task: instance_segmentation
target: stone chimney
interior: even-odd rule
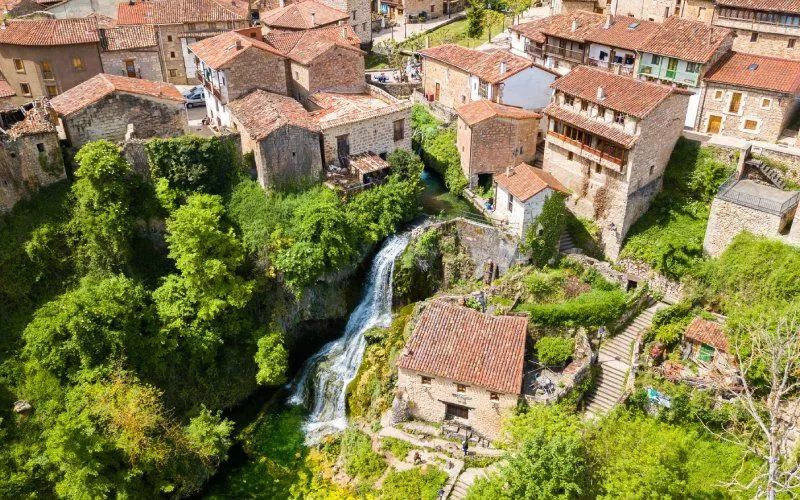
[[[597,100],[603,100],[607,97],[606,96],[603,86],[599,86],[597,90],[597,95],[596,93]]]
[[[241,40],[237,35],[235,43],[235,50],[237,50],[237,51],[242,49],[242,44]]]
[[[342,26],[340,30],[341,35],[342,39],[346,40],[348,35],[347,34],[347,30],[345,26]]]
[[[573,32],[577,31],[578,27],[579,27],[579,23],[577,19],[573,19],[572,24],[571,31]]]
[[[611,27],[613,23],[613,16],[609,13],[606,18],[605,25],[604,23],[604,28],[607,29],[611,28]]]
[[[507,70],[507,66],[505,61],[501,61],[499,67],[499,71],[500,75],[504,75],[505,74]]]

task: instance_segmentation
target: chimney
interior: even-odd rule
[[[611,27],[613,23],[612,19],[613,19],[611,14],[608,14],[605,21],[604,28],[607,29],[611,28]]]
[[[279,0],[279,7],[281,8],[285,7],[285,0]]]
[[[311,17],[311,22],[312,28],[315,27],[316,27],[315,17],[315,13],[313,12],[310,13]]]
[[[513,174],[513,169],[509,166],[507,166],[506,169],[506,176],[509,177]]]
[[[599,86],[597,90],[597,100],[603,101],[606,97],[604,89],[602,86]]]
[[[235,43],[235,48],[237,51],[242,49],[242,44],[241,40],[237,35]]]
[[[507,70],[507,66],[505,61],[501,61],[499,67],[499,71],[500,75],[501,75],[505,74]]]
[[[342,39],[346,40],[348,37],[347,30],[345,26],[342,26],[340,30]]]
[[[577,19],[573,19],[572,24],[571,31],[573,32],[577,31],[578,27],[579,27],[579,23]]]

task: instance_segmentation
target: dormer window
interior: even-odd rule
[[[615,111],[614,114],[614,122],[618,124],[623,125],[625,124],[625,114],[621,112]]]
[[[570,95],[565,95],[564,98],[564,104],[568,106],[574,106],[574,97]]]
[[[581,100],[581,111],[586,112],[588,111],[588,104],[589,104],[587,100]]]

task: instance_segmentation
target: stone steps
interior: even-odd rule
[[[570,234],[566,231],[564,231],[561,236],[559,242],[559,253],[563,254],[576,253],[581,253],[580,248],[575,244],[574,240]]]

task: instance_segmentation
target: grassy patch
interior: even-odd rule
[[[403,460],[408,456],[409,452],[416,448],[410,443],[403,440],[391,437],[386,437],[381,440],[381,448],[390,452],[393,456],[399,460]]]
[[[467,19],[461,19],[436,29],[425,35],[417,35],[410,37],[400,45],[403,49],[416,50],[424,48],[425,42],[425,38],[427,35],[429,42],[429,46],[434,46],[453,43],[472,48],[474,48],[488,42],[491,36],[496,36],[506,28],[510,23],[503,14],[493,11],[487,10],[484,25],[484,32],[478,37],[468,37],[467,30],[468,23]]]
[[[447,473],[435,467],[430,466],[425,469],[414,468],[403,471],[391,471],[384,480],[380,493],[380,498],[384,500],[434,500],[438,498],[438,492],[446,483],[448,477]]]
[[[380,69],[389,68],[388,59],[386,55],[374,52],[368,52],[365,57],[365,69],[369,70],[372,69]]]
[[[387,467],[384,457],[379,454],[372,449],[371,438],[363,432],[351,427],[346,430],[343,435],[341,445],[341,452],[344,462],[344,469],[348,476],[355,479],[359,482],[359,486],[371,486],[383,473]]]

